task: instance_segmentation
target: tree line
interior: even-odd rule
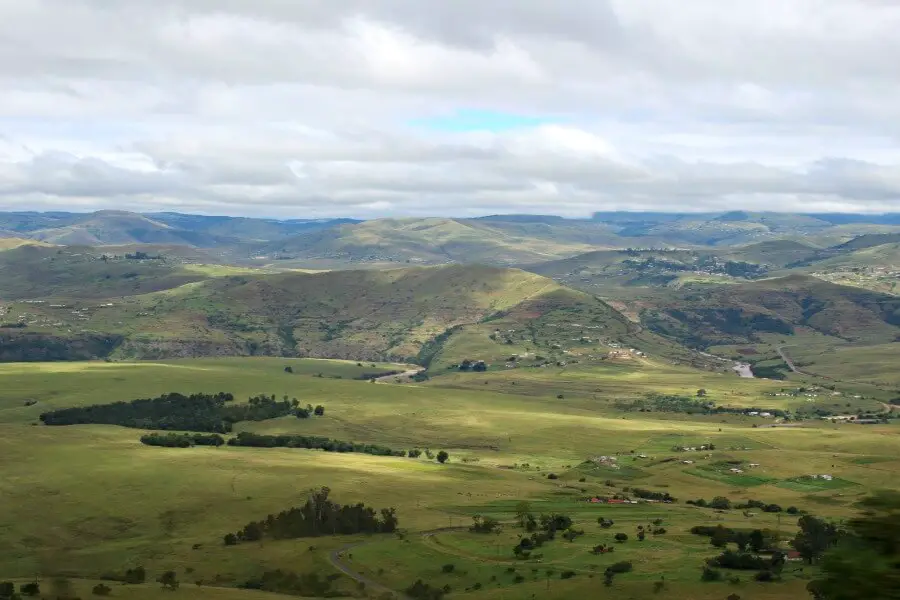
[[[264,448],[273,448],[282,447],[286,448],[319,449],[330,452],[351,452],[364,453],[379,456],[407,456],[407,452],[403,450],[394,450],[384,446],[336,440],[324,437],[297,435],[267,435],[248,432],[241,432],[226,442],[230,446],[238,446]]]
[[[378,511],[361,503],[350,505],[342,505],[329,500],[330,488],[324,487],[317,490],[311,490],[305,504],[276,514],[270,514],[264,520],[250,522],[237,532],[226,534],[223,539],[225,545],[233,545],[243,542],[259,541],[266,538],[275,539],[290,539],[331,535],[348,535],[362,533],[370,534],[395,532],[399,526],[395,508],[384,508]]]
[[[226,443],[224,438],[218,434],[182,434],[170,433],[166,434],[158,433],[151,433],[141,436],[140,440],[142,444],[153,446],[185,448],[196,446],[212,446],[219,447]]]
[[[248,399],[246,404],[226,405],[235,399],[231,393],[220,392],[215,394],[198,393],[187,396],[179,393],[170,393],[151,398],[61,409],[40,414],[40,419],[45,425],[58,426],[82,424],[106,424],[145,429],[198,431],[217,433],[227,433],[232,431],[234,423],[242,421],[260,421],[288,415],[297,409],[297,401],[279,401],[273,396],[260,395]]]

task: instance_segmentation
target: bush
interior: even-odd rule
[[[628,540],[628,535],[624,533],[617,533],[615,536],[615,540],[620,543],[622,543]]]
[[[445,451],[441,450],[442,451],[439,451],[436,457],[438,462],[442,464],[446,462],[449,458],[449,454]]]
[[[726,497],[721,496],[717,496],[712,499],[709,504],[710,508],[721,510],[727,510],[731,508],[731,504],[730,500]]]
[[[629,561],[620,561],[609,566],[607,570],[608,571],[616,574],[632,572],[633,568],[633,564]]]
[[[95,585],[92,589],[92,594],[100,596],[108,596],[112,591],[110,587],[102,583]]]
[[[550,473],[546,475],[547,479],[555,480],[559,478],[555,473]]]
[[[576,576],[576,572],[574,571],[568,570],[570,571],[565,571],[560,574],[560,578],[563,579],[568,579],[572,578]]]
[[[36,582],[31,582],[20,585],[19,591],[22,595],[29,596],[36,596],[40,594],[40,585]]]
[[[764,570],[757,573],[754,577],[755,580],[759,582],[773,582],[776,578],[772,571]]]
[[[723,577],[721,572],[717,570],[708,567],[704,567],[701,576],[701,581],[708,582],[712,582],[721,581]]]
[[[446,564],[442,566],[442,572],[445,573],[452,573],[455,569],[455,565],[453,564]]]

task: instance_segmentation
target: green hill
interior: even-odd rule
[[[642,312],[642,321],[655,331],[673,337],[691,345],[704,346],[757,341],[762,334],[792,335],[801,327],[844,341],[873,343],[892,341],[900,334],[900,298],[863,289],[833,284],[814,277],[794,275],[786,277],[701,290],[686,288],[666,299],[657,301],[656,307]]]
[[[502,265],[543,260],[577,253],[588,248],[583,242],[551,241],[545,238],[529,237],[518,232],[509,232],[482,223],[442,218],[421,219],[382,219],[355,224],[344,224],[328,229],[300,235],[264,246],[259,252],[277,255],[281,258],[340,259],[352,262],[386,262],[435,264],[452,263],[481,263]]]
[[[180,262],[171,260],[144,260],[126,259],[124,252],[113,258],[114,251],[74,246],[59,248],[29,243],[0,253],[0,300],[23,300],[111,298],[152,292],[175,287],[206,278],[196,272],[186,270]]]

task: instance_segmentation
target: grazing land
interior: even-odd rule
[[[133,586],[110,581],[113,596],[203,598],[223,586],[236,598],[255,598],[259,592],[237,588],[272,570],[320,574],[330,594],[358,595],[364,586],[401,592],[419,579],[438,589],[449,586],[449,597],[484,598],[571,598],[586,595],[649,598],[661,577],[673,597],[722,598],[735,591],[745,598],[776,598],[802,594],[816,567],[789,568],[775,584],[752,582],[752,572],[736,572],[741,584],[699,581],[704,560],[718,554],[705,538],[690,533],[691,526],[708,524],[777,530],[784,546],[796,530],[796,516],[783,512],[792,506],[817,515],[839,517],[853,512],[852,504],[895,472],[900,442],[893,425],[858,426],[811,420],[798,428],[765,428],[766,419],[744,415],[624,412],[614,402],[621,397],[688,391],[687,372],[649,362],[588,372],[568,379],[559,369],[515,369],[500,373],[453,373],[402,385],[355,378],[398,365],[280,358],[234,358],[153,362],[8,364],[0,366],[0,451],[3,457],[0,529],[11,543],[0,562],[2,577],[26,582],[37,573],[46,587],[63,575],[77,589],[139,565],[154,577],[173,570],[182,584],[175,593],[147,583]],[[215,390],[233,393],[237,402],[260,393],[297,397],[301,403],[324,404],[324,416],[300,419],[293,416],[235,423],[235,432],[314,435],[399,448],[449,452],[449,461],[287,448],[217,447],[161,448],[140,444],[140,430],[108,425],[34,426],[47,410],[133,399],[176,390],[185,393]],[[222,537],[249,522],[306,502],[307,490],[326,485],[335,501],[396,508],[401,534],[349,535],[294,539],[267,539],[227,547]],[[566,514],[583,534],[570,541],[558,536],[526,560],[512,553],[525,531],[514,525],[523,501],[534,514]],[[790,408],[794,398],[766,395],[780,383],[711,374],[699,379],[717,402]],[[725,496],[737,503],[755,499],[784,508],[781,512],[718,510],[686,504],[687,500]],[[592,504],[589,497],[637,497],[634,489],[666,491],[675,503]],[[616,576],[611,589],[602,584],[606,567],[630,560],[634,571]],[[474,515],[498,520],[500,533],[470,533]],[[728,464],[757,465],[738,475],[728,473]],[[598,543],[614,546],[612,555],[592,553]],[[832,475],[830,482],[812,483],[809,475]],[[282,591],[309,595],[300,584]],[[601,390],[586,392],[585,378]],[[685,450],[708,444],[715,450]],[[649,533],[638,541],[639,525]],[[602,528],[599,517],[615,522]]]

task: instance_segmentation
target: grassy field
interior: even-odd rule
[[[702,386],[714,402],[742,406],[797,400],[767,395],[783,383],[698,372],[649,360],[571,369],[519,369],[482,373],[449,373],[423,384],[370,383],[355,376],[403,366],[342,361],[252,358],[126,363],[41,363],[0,365],[0,532],[6,545],[0,557],[0,580],[40,577],[46,590],[53,575],[66,574],[83,598],[96,578],[142,564],[151,578],[173,569],[183,585],[175,592],[162,592],[158,585],[113,586],[113,597],[258,600],[262,592],[232,589],[268,569],[335,575],[332,591],[350,596],[363,593],[357,582],[335,568],[335,560],[381,586],[400,591],[418,579],[452,588],[448,598],[500,599],[608,597],[653,598],[654,583],[663,577],[669,597],[720,599],[737,592],[742,598],[800,598],[814,569],[790,566],[780,583],[758,585],[750,572],[736,573],[742,583],[700,583],[700,567],[718,551],[688,529],[697,524],[771,528],[790,538],[797,518],[785,514],[720,512],[684,504],[686,500],[724,495],[736,502],[754,499],[841,519],[853,513],[852,504],[868,492],[890,484],[900,470],[900,437],[894,425],[857,426],[815,421],[793,428],[763,428],[754,417],[622,412],[616,401],[649,393],[688,393]],[[40,413],[50,409],[147,397],[161,392],[221,391],[234,392],[238,401],[261,392],[326,406],[325,416],[313,419],[281,418],[237,425],[237,429],[265,433],[298,433],[381,444],[398,449],[448,450],[450,462],[304,450],[229,447],[159,448],[140,444],[141,430],[99,425],[49,427],[35,424]],[[397,508],[403,536],[344,536],[223,545],[221,536],[265,515],[303,504],[308,489],[326,485],[338,502]],[[559,538],[544,545],[541,559],[517,560],[511,551],[522,533],[512,522],[518,502],[528,501],[535,513],[567,513],[585,533],[571,542]],[[679,500],[673,504],[595,505],[584,501],[589,496],[625,493],[632,487],[668,492]],[[504,524],[500,534],[473,534],[466,529],[475,514],[495,517]],[[617,576],[611,589],[602,584],[604,568],[621,559],[634,562],[634,572]],[[610,556],[588,552],[598,543],[612,543],[616,532],[630,535]],[[636,529],[659,519],[667,532],[637,541]],[[715,451],[677,451],[673,449],[711,443]],[[751,465],[742,476],[732,475],[724,465]],[[618,457],[613,463],[584,462],[601,455]],[[613,528],[600,529],[598,516],[614,519]],[[831,482],[808,479],[812,474],[831,474]]]

